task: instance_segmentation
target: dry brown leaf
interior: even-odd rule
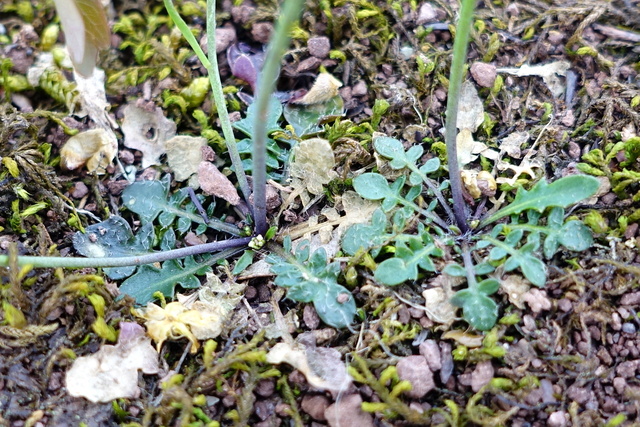
[[[117,153],[117,140],[113,132],[99,128],[82,132],[72,137],[65,143],[61,149],[61,163],[62,167],[69,170],[73,170],[85,165],[88,171],[100,174],[104,174],[108,165],[111,163]]]
[[[66,375],[66,386],[70,396],[83,397],[93,402],[106,402],[121,398],[136,398],[141,394],[138,385],[138,369],[147,374],[157,374],[160,370],[158,360],[158,355],[151,344],[142,327],[132,322],[122,322],[120,326],[120,334],[116,345],[103,345],[97,353],[76,359]]]
[[[541,76],[544,82],[555,98],[561,97],[565,90],[565,84],[561,78],[565,76],[571,65],[568,61],[561,60],[541,65],[531,65],[525,64],[518,68],[498,68],[496,71],[500,73],[506,73],[521,77],[528,76]]]
[[[198,182],[203,192],[209,195],[222,198],[235,206],[239,204],[241,200],[236,189],[229,179],[225,175],[220,172],[214,164],[206,161],[204,161],[199,164],[198,171]]]
[[[473,198],[476,199],[485,196],[492,197],[495,195],[497,188],[496,182],[492,175],[487,171],[463,170],[461,172],[461,176],[466,189]]]
[[[190,177],[198,172],[198,166],[203,160],[202,147],[206,146],[207,142],[206,138],[181,135],[177,135],[165,142],[165,149],[167,157],[167,163],[173,171],[175,179],[180,182],[190,178]]]
[[[121,126],[124,136],[124,145],[135,150],[139,150],[142,154],[142,168],[146,168],[150,166],[160,164],[159,157],[165,153],[165,142],[175,136],[176,130],[176,124],[172,121],[166,118],[160,108],[154,107],[152,110],[139,107],[134,104],[129,104],[123,111],[124,120]]]
[[[323,186],[339,175],[333,170],[335,163],[335,158],[331,146],[327,140],[320,138],[312,138],[299,142],[292,151],[292,160],[290,168],[290,172],[292,179],[291,185],[294,189],[294,193],[300,196],[304,207],[309,203],[310,199],[307,193],[315,195],[319,195],[323,194]]]
[[[482,346],[484,335],[477,335],[462,331],[456,330],[451,330],[443,334],[441,338],[444,339],[452,339],[458,343],[470,348],[476,348]]]
[[[499,184],[503,183],[507,183],[512,186],[515,184],[520,175],[525,174],[529,175],[531,178],[535,178],[534,168],[542,168],[542,165],[540,161],[536,159],[532,160],[528,159],[524,159],[520,165],[514,165],[503,161],[499,161],[497,165],[497,169],[501,171],[510,170],[513,172],[513,176],[511,178],[503,177],[498,177],[495,181]]]
[[[521,146],[529,140],[530,136],[529,132],[513,132],[506,137],[500,141],[500,150],[501,154],[505,153],[511,157],[520,159],[522,155],[521,150]]]
[[[352,379],[342,361],[340,352],[332,348],[315,347],[306,347],[301,344],[293,346],[287,343],[278,343],[271,349],[267,355],[267,362],[273,364],[287,363],[304,374],[309,384],[318,389],[336,392],[343,392],[351,385]]]
[[[461,85],[457,120],[456,125],[459,130],[468,129],[471,133],[475,132],[484,120],[484,109],[482,101],[479,97],[474,85],[470,81],[466,81]]]
[[[529,282],[521,276],[515,275],[504,275],[500,281],[501,291],[507,295],[510,303],[520,309],[524,309],[524,296],[530,288],[530,282]]]
[[[319,74],[314,83],[307,93],[301,98],[292,102],[296,104],[306,105],[321,104],[328,101],[338,95],[338,89],[342,86],[342,82],[341,82],[330,74],[325,72]]]

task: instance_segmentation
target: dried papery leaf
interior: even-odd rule
[[[497,189],[497,184],[495,179],[491,173],[487,171],[480,171],[476,178],[477,185],[480,191],[482,196],[490,197],[494,197],[496,193]]]
[[[422,295],[425,300],[424,310],[428,318],[434,322],[446,325],[451,325],[457,319],[456,314],[457,308],[449,302],[454,293],[452,288],[460,284],[463,280],[462,278],[450,276],[445,274],[440,274],[430,281],[430,288],[425,290]]]
[[[369,222],[374,211],[379,207],[379,203],[364,199],[353,191],[345,191],[342,196],[336,196],[336,205],[342,205],[344,213],[341,217],[335,208],[323,208],[322,213],[326,219],[324,222],[319,223],[315,226],[311,222],[311,217],[308,222],[301,223],[291,227],[288,232],[292,239],[296,239],[302,236],[309,239],[316,232],[321,234],[320,239],[323,244],[328,244],[329,241],[338,242],[344,233],[352,224],[365,223]],[[336,225],[337,227],[333,232],[333,229]]]
[[[461,172],[461,176],[466,189],[471,196],[475,199],[485,196],[492,197],[495,195],[497,188],[496,181],[490,173],[486,171],[462,170]]]
[[[340,352],[332,348],[322,348],[306,347],[300,344],[293,346],[287,343],[278,343],[271,349],[267,355],[267,362],[274,364],[287,363],[302,372],[310,385],[321,390],[326,390],[334,392],[344,392],[352,384],[352,379],[342,361]]]
[[[461,166],[463,166],[475,160],[480,154],[490,149],[485,144],[474,140],[472,133],[469,129],[461,129],[456,138],[458,159]]]
[[[530,136],[529,132],[513,132],[505,138],[500,141],[500,149],[501,153],[505,153],[511,157],[516,158],[521,158],[522,155],[521,150],[521,146],[529,140]]]
[[[160,371],[157,354],[143,328],[135,323],[123,321],[120,325],[120,334],[116,345],[103,345],[97,353],[76,359],[66,375],[66,388],[71,396],[83,397],[93,402],[107,402],[121,398],[137,398],[141,394],[138,385],[138,369],[147,374],[156,374]]]
[[[146,307],[133,312],[136,316],[144,319],[148,334],[156,343],[158,352],[165,340],[175,340],[185,337],[192,343],[191,353],[196,353],[199,347],[198,339],[216,338],[222,332],[222,323],[226,318],[220,306],[205,303],[201,304],[191,303],[192,308],[188,308],[181,301],[175,301],[168,304],[163,308],[153,303],[148,303]]]
[[[303,105],[308,105],[321,104],[327,102],[338,95],[338,89],[342,86],[342,82],[341,82],[330,74],[325,72],[319,74],[314,83],[307,93],[302,98],[290,101],[293,103]]]
[[[146,168],[152,165],[160,164],[159,157],[165,153],[165,142],[175,136],[176,130],[176,124],[172,121],[164,117],[162,110],[157,107],[150,109],[142,108],[130,103],[123,111],[124,120],[121,127],[124,134],[124,145],[130,148],[141,151],[142,155],[142,167]]]
[[[472,334],[467,332],[455,330],[451,330],[443,334],[441,338],[444,339],[452,339],[458,343],[467,347],[472,348],[477,348],[481,346],[483,342],[484,336],[480,335]]]
[[[323,193],[323,185],[327,184],[339,175],[332,169],[335,165],[335,160],[332,148],[327,140],[320,138],[313,138],[299,142],[293,151],[293,158],[290,169],[291,176],[295,179],[292,185],[297,190],[305,190],[314,195],[319,195]]]
[[[452,305],[449,301],[453,294],[448,295],[446,291],[441,288],[432,288],[424,291],[422,295],[425,300],[425,305],[424,309],[429,319],[435,322],[447,325],[451,325],[456,319],[456,307]]]
[[[98,51],[110,47],[110,32],[104,8],[100,0],[54,0],[55,5],[65,34],[66,44],[76,71],[85,77],[89,77],[94,72]]]
[[[207,142],[206,138],[181,135],[177,135],[165,142],[165,148],[167,156],[167,162],[173,171],[174,176],[177,181],[183,181],[189,178],[198,172],[198,166],[203,160],[202,147],[206,146]]]
[[[456,126],[460,130],[468,129],[471,133],[475,132],[484,120],[484,110],[482,101],[479,97],[474,85],[470,81],[465,81],[462,85],[460,91],[459,107]]]
[[[106,129],[110,129],[118,126],[113,124],[107,114],[107,109],[111,106],[106,98],[105,83],[105,72],[97,68],[90,77],[85,77],[77,73],[74,74],[76,82],[76,89],[78,93],[76,100],[80,105],[80,110],[74,114],[81,117],[87,116],[99,126]],[[117,143],[115,148],[117,149]]]
[[[510,303],[520,309],[524,309],[524,295],[531,289],[530,282],[520,275],[504,275],[500,281],[501,287],[501,291],[507,295]]]
[[[62,167],[69,170],[73,170],[85,165],[88,171],[100,174],[104,174],[107,166],[111,163],[117,152],[117,141],[114,133],[101,128],[86,131],[78,134],[72,137],[65,143],[61,149],[61,163]]]
[[[481,197],[481,192],[477,184],[477,180],[476,180],[478,172],[474,170],[462,170],[460,174],[465,188],[471,197],[475,199]]]
[[[513,174],[512,178],[503,177],[498,177],[496,180],[497,184],[506,183],[513,186],[522,174],[527,174],[530,178],[535,179],[536,176],[534,168],[542,168],[543,164],[537,159],[524,159],[520,165],[514,165],[504,161],[499,161],[496,168],[500,171],[511,170]]]
[[[565,76],[571,65],[568,61],[562,61],[557,61],[541,65],[531,65],[525,64],[518,68],[498,68],[496,71],[500,73],[506,73],[520,77],[529,76],[541,76],[544,82],[555,98],[561,97],[565,90],[565,84],[561,78]]]
[[[203,192],[207,194],[222,198],[233,205],[238,205],[240,202],[240,198],[236,189],[228,178],[218,170],[216,166],[209,162],[200,162],[198,169],[198,181]]]

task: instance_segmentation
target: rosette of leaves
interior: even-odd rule
[[[500,288],[498,278],[483,278],[501,264],[506,272],[519,269],[527,279],[537,286],[544,286],[547,278],[547,269],[542,257],[549,259],[562,247],[575,251],[586,250],[594,243],[589,229],[579,220],[564,221],[564,208],[592,196],[598,190],[599,182],[594,177],[575,175],[562,178],[550,184],[543,179],[529,189],[519,188],[514,199],[510,204],[481,220],[478,226],[471,234],[456,241],[456,252],[461,254],[465,265],[449,264],[444,271],[448,274],[467,278],[468,287],[454,294],[452,303],[463,308],[464,318],[478,330],[487,330],[494,326],[498,315],[498,306],[490,296]],[[435,246],[436,239],[453,241],[453,231],[435,213],[437,203],[452,218],[451,207],[441,193],[442,185],[438,186],[427,175],[438,170],[439,162],[433,158],[420,165],[423,150],[419,145],[407,149],[395,138],[379,137],[374,140],[375,150],[389,161],[389,167],[408,171],[392,182],[379,173],[365,173],[354,178],[353,183],[355,191],[367,200],[380,200],[382,210],[374,215],[370,224],[356,224],[346,231],[341,245],[346,254],[354,255],[360,251],[369,251],[374,258],[379,255],[382,247],[388,247],[387,254],[393,254],[375,267],[374,278],[381,283],[390,286],[417,279],[420,271],[435,272],[431,257],[442,254]],[[388,233],[389,226],[381,215],[395,215],[400,210],[408,210],[425,217],[425,225],[420,224],[410,236],[398,230]],[[489,249],[486,261],[476,266],[467,247],[470,240],[477,240],[474,250]],[[511,224],[498,224],[488,233],[486,227],[506,217],[512,217]],[[419,204],[419,196],[436,195],[426,208]],[[393,249],[386,245],[394,241]],[[526,212],[526,221],[520,215]]]
[[[337,283],[337,278],[341,271],[339,262],[328,262],[326,251],[321,247],[311,253],[308,240],[300,242],[293,252],[291,239],[287,236],[283,243],[285,253],[281,256],[271,255],[266,259],[271,265],[271,270],[276,276],[274,283],[288,289],[287,297],[293,300],[313,304],[319,316],[326,324],[337,328],[348,327],[353,321],[356,311],[356,307],[354,297],[348,289]]]

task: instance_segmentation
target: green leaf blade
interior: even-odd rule
[[[515,214],[519,214],[526,210],[531,209],[542,213],[546,208],[555,206],[565,208],[578,202],[594,195],[599,187],[599,182],[596,178],[584,175],[572,175],[560,179],[550,184],[547,183],[544,179],[535,184],[530,190],[519,189],[513,202],[509,205],[493,214],[488,218],[482,221],[480,226],[484,226],[506,216]]]

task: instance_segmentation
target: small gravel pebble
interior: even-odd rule
[[[275,379],[264,379],[259,381],[255,389],[255,393],[262,397],[266,397],[270,396],[274,393],[275,389]]]
[[[320,319],[314,307],[310,305],[306,305],[303,310],[303,320],[305,324],[309,329],[313,330],[318,328],[320,324]]]
[[[435,340],[427,340],[420,344],[419,349],[421,355],[424,356],[427,361],[429,368],[434,372],[440,370],[442,366],[442,361],[439,347]]]
[[[363,96],[367,94],[367,86],[364,80],[361,80],[355,84],[352,88],[352,96]]]
[[[497,74],[495,65],[480,62],[476,62],[471,65],[470,72],[473,78],[479,86],[484,87],[493,87]]]
[[[636,328],[635,324],[628,322],[626,322],[622,324],[622,332],[630,334],[635,334],[636,332]]]
[[[302,410],[316,420],[322,421],[326,420],[325,413],[326,409],[329,407],[330,403],[329,399],[323,395],[306,395],[302,398],[301,405]]]
[[[548,419],[547,425],[551,427],[563,427],[567,425],[567,413],[563,411],[557,411],[550,414],[550,415]]]
[[[565,298],[558,300],[558,307],[561,311],[566,312],[570,311],[572,308],[572,304],[570,300],[566,298]]]
[[[621,377],[615,377],[613,380],[613,386],[617,394],[622,395],[623,395],[627,387],[627,383],[625,379]]]
[[[322,62],[319,58],[315,57],[310,57],[301,61],[298,65],[296,69],[296,73],[301,73],[314,70],[318,68]]]
[[[270,38],[274,28],[272,22],[257,22],[252,26],[251,33],[252,36],[255,41],[263,44],[267,44]]]
[[[359,394],[353,394],[342,398],[342,399],[331,405],[326,409],[324,414],[329,426],[334,427],[356,426],[363,427],[373,427],[374,425],[372,415],[361,410],[362,399]]]
[[[623,305],[636,305],[640,304],[640,292],[634,292],[632,293],[628,293],[622,296],[620,300],[620,304]]]
[[[410,382],[413,389],[405,393],[410,397],[415,398],[420,398],[424,396],[435,387],[433,376],[426,359],[422,356],[416,356],[409,356],[400,360],[396,366],[398,375],[401,380],[406,380]]]
[[[422,25],[428,23],[434,22],[437,18],[438,14],[436,10],[431,3],[426,2],[421,5],[419,10],[418,15],[416,22],[417,25]]]
[[[318,37],[313,37],[309,39],[307,43],[307,47],[311,56],[322,59],[326,58],[329,54],[331,46],[329,38],[325,36]]]
[[[494,375],[494,369],[491,361],[481,361],[476,367],[471,376],[471,384],[473,392],[478,392],[481,388],[490,382]]]
[[[88,187],[83,182],[79,181],[80,182],[77,182],[71,187],[70,192],[71,197],[78,199],[82,198],[88,194]]]

